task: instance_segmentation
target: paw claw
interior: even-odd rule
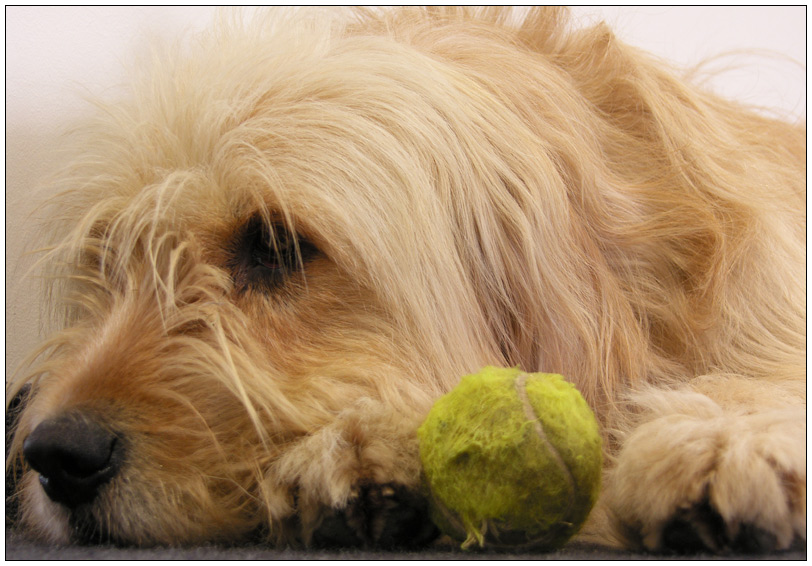
[[[732,541],[730,546],[732,550],[739,551],[746,553],[762,553],[775,551],[778,547],[778,541],[775,534],[750,524],[746,524],[741,526],[735,539]]]
[[[714,552],[720,551],[725,546],[725,521],[706,499],[701,503],[693,507],[677,513],[662,530],[661,546],[664,551],[679,554],[694,554],[707,551]]]
[[[351,497],[345,507],[328,511],[320,525],[313,533],[312,544],[321,547],[360,547],[401,548],[425,545],[436,537],[438,533],[429,518],[425,499],[407,489],[399,485],[362,483],[353,488]]]

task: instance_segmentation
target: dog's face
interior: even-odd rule
[[[104,540],[142,544],[238,539],[263,529],[280,538],[283,521],[306,505],[340,505],[358,479],[415,486],[417,464],[395,465],[401,459],[416,460],[412,435],[423,414],[456,377],[487,363],[504,363],[505,341],[497,338],[481,302],[484,286],[497,284],[499,274],[474,274],[480,255],[501,253],[468,236],[494,227],[475,224],[469,207],[482,205],[482,180],[470,148],[480,127],[444,113],[477,113],[487,100],[473,101],[471,110],[458,109],[461,87],[427,58],[388,40],[360,39],[330,53],[315,40],[298,53],[284,42],[294,36],[251,42],[238,35],[151,77],[160,95],[144,94],[109,122],[92,126],[82,141],[83,152],[68,175],[68,191],[56,201],[57,243],[44,262],[53,279],[56,307],[65,311],[63,328],[45,343],[30,378],[32,395],[18,423],[14,449],[25,461],[20,494],[23,522],[51,540]],[[371,456],[333,482],[306,478],[310,451],[325,459],[346,444],[356,453],[375,443],[376,427],[396,430],[384,439],[393,455]],[[354,433],[354,413],[395,424],[372,424]]]
[[[93,223],[92,231],[82,237],[81,257],[70,266],[68,300],[72,301],[69,327],[53,337],[18,432],[28,465],[35,469],[25,475],[23,497],[26,518],[54,538],[106,539],[137,544],[239,538],[268,522],[268,508],[285,514],[293,504],[291,488],[269,471],[287,446],[330,423],[337,415],[367,398],[410,414],[426,407],[439,389],[433,370],[420,363],[420,344],[409,344],[407,324],[386,313],[381,300],[330,259],[330,247],[250,208],[226,222],[227,210],[210,211],[188,223],[150,218],[140,226]],[[126,214],[141,206],[130,201],[119,211]],[[148,211],[149,215],[171,211],[171,206]],[[81,439],[75,447],[69,437]]]

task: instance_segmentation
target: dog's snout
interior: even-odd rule
[[[122,448],[120,439],[93,418],[79,412],[61,415],[44,421],[36,427],[23,443],[23,453],[30,466],[40,474],[40,482],[47,495],[54,501],[72,508],[92,500],[97,496],[100,487],[116,475],[120,464]]]

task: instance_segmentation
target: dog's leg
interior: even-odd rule
[[[420,476],[416,431],[420,418],[400,414],[372,400],[363,400],[342,413],[334,422],[312,435],[298,441],[279,461],[274,473],[274,480],[290,485],[295,493],[295,506],[301,529],[300,538],[307,546],[354,546],[400,548],[425,544],[436,537],[437,533],[429,518],[425,499],[420,492]]]
[[[640,421],[628,433],[607,486],[607,502],[620,534],[628,543],[656,551],[690,552],[703,551],[723,552],[730,551],[759,552],[787,549],[794,545],[805,544],[806,508],[805,402],[802,391],[789,392],[783,387],[730,376],[710,376],[698,379],[692,390],[670,391],[651,391],[638,396]]]

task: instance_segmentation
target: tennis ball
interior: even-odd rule
[[[551,550],[561,546],[581,528],[598,496],[602,464],[601,441],[595,416],[575,387],[558,374],[524,373],[518,369],[486,367],[478,373],[464,377],[455,389],[437,401],[418,431],[424,478],[428,488],[432,519],[441,530],[468,548],[475,544],[497,548]]]

